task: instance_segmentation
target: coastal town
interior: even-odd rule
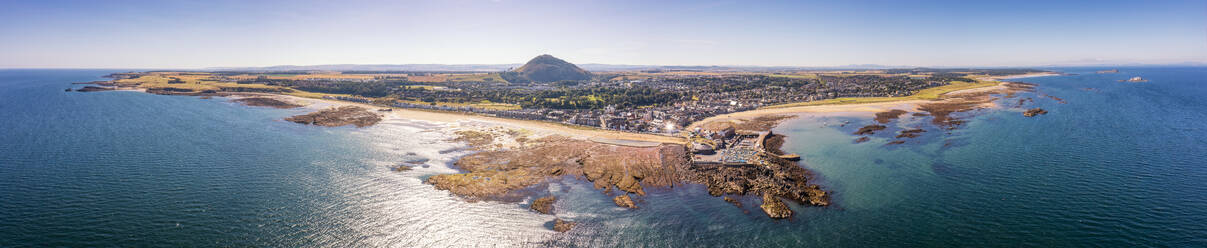
[[[283,93],[302,92],[327,99],[412,109],[448,111],[524,120],[534,120],[628,132],[681,136],[689,125],[709,117],[785,104],[857,97],[892,97],[909,96],[923,89],[959,83],[976,82],[975,75],[1003,75],[1036,72],[1028,69],[917,69],[829,71],[716,72],[696,70],[648,70],[632,72],[604,72],[592,74],[582,71],[580,76],[543,77],[557,80],[534,81],[509,73],[374,71],[327,72],[321,71],[254,72],[234,71],[164,73],[160,72],[118,73],[110,75],[119,86],[124,82],[164,81],[158,86],[147,89],[152,92],[171,94],[191,94],[222,91]],[[530,62],[581,70],[564,61],[544,55]],[[224,85],[208,91],[189,87],[207,84]]]
[[[76,90],[82,92],[132,88],[154,94],[210,97],[229,96],[242,105],[293,108],[303,106],[288,100],[271,97],[277,95],[341,103],[333,107],[284,119],[302,124],[332,127],[350,125],[361,127],[372,126],[397,109],[420,113],[505,119],[556,126],[569,131],[529,138],[519,131],[500,132],[493,128],[456,131],[454,139],[482,152],[458,160],[455,165],[469,172],[434,176],[424,181],[435,188],[472,199],[512,199],[522,190],[566,174],[581,176],[613,198],[618,207],[638,208],[632,197],[644,196],[643,186],[659,187],[688,182],[706,185],[709,194],[736,203],[736,196],[751,195],[762,197],[760,208],[772,219],[791,218],[792,213],[783,200],[816,206],[829,206],[828,193],[809,180],[807,171],[795,163],[801,157],[779,150],[784,138],[770,129],[789,116],[759,115],[752,118],[711,120],[720,117],[809,104],[846,103],[883,99],[938,99],[942,93],[984,87],[997,87],[918,107],[924,116],[934,116],[935,124],[949,128],[962,122],[947,115],[970,110],[993,99],[986,94],[1005,94],[1029,88],[1025,85],[997,82],[993,77],[1047,72],[1027,69],[934,69],[928,68],[868,70],[740,70],[654,69],[634,71],[589,72],[554,57],[543,54],[521,67],[502,72],[361,71],[165,71],[117,73],[107,75],[114,80],[80,83],[97,85]],[[905,131],[887,145],[901,144],[924,130]],[[898,110],[876,114],[879,123],[895,118],[907,112]],[[868,135],[886,127],[871,125],[856,135]],[[391,170],[410,171],[415,165],[404,163]],[[1041,109],[1028,110],[1027,117],[1045,113]],[[560,224],[566,231],[575,223],[565,222]],[[589,137],[574,133],[595,133]],[[514,161],[541,161],[518,164]]]

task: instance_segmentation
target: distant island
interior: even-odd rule
[[[1119,69],[1112,69],[1108,70],[1102,70],[1095,72],[1098,74],[1111,74],[1120,72],[1117,70]]]
[[[518,68],[494,72],[382,71],[160,71],[113,73],[110,81],[87,82],[109,87],[88,86],[79,91],[136,90],[156,94],[230,98],[245,105],[284,108],[307,107],[319,102],[336,106],[285,119],[306,125],[366,127],[391,117],[446,122],[468,120],[499,125],[469,126],[449,131],[450,141],[462,142],[478,152],[460,159],[454,164],[465,173],[438,175],[425,179],[433,187],[472,200],[518,201],[527,197],[528,189],[567,177],[584,179],[612,198],[617,207],[639,208],[648,187],[670,187],[684,183],[703,184],[710,194],[741,207],[737,199],[746,196],[757,198],[763,203],[758,207],[770,218],[781,219],[794,215],[783,201],[816,206],[829,206],[829,193],[813,182],[811,175],[795,162],[801,157],[780,150],[784,137],[771,129],[798,113],[863,112],[885,125],[906,114],[932,117],[934,126],[948,130],[960,127],[968,115],[954,115],[978,109],[999,107],[994,102],[1017,92],[1034,90],[1033,85],[998,81],[1012,78],[1059,75],[1053,72],[1029,69],[943,69],[927,68],[867,70],[773,70],[769,71],[657,70],[590,72],[550,55],[539,55]],[[887,145],[901,144],[926,132],[920,128],[902,130]],[[854,142],[867,142],[867,135],[891,129],[883,125],[869,125],[854,133],[862,137]],[[539,203],[532,204],[536,212],[555,214],[547,206],[557,199],[537,195]],[[573,221],[557,219],[558,231],[573,228]],[[1035,100],[1027,98],[1005,107],[1018,108]],[[414,165],[401,162],[394,171],[410,171]],[[1030,117],[1047,112],[1034,108],[1023,114]]]

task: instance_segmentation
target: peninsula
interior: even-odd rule
[[[285,119],[300,124],[367,127],[388,118],[467,123],[463,128],[448,131],[451,141],[464,143],[477,152],[459,159],[454,165],[465,173],[434,175],[425,180],[436,189],[444,190],[468,200],[522,201],[534,197],[533,210],[554,215],[553,198],[536,189],[556,180],[585,180],[623,208],[640,208],[649,188],[670,188],[684,184],[705,184],[709,194],[736,203],[735,198],[752,197],[763,202],[759,208],[771,219],[791,218],[792,212],[784,200],[802,205],[829,206],[829,193],[813,182],[809,172],[795,162],[801,157],[780,150],[784,137],[771,131],[780,122],[801,113],[865,113],[883,125],[906,114],[929,117],[938,128],[955,129],[963,123],[962,117],[952,114],[999,106],[994,103],[1017,92],[1034,90],[1032,85],[1000,81],[1019,77],[1055,75],[1055,73],[1028,69],[934,69],[930,68],[863,70],[651,69],[647,70],[590,72],[550,55],[540,55],[517,69],[495,72],[435,71],[270,71],[239,70],[215,71],[162,71],[113,73],[110,81],[89,82],[118,90],[136,90],[156,94],[231,98],[243,105],[288,108],[322,105],[328,107]],[[920,136],[925,129],[902,130],[889,145]],[[887,126],[869,125],[856,133],[864,143],[869,135],[886,130]],[[558,219],[558,230],[569,230],[575,223]],[[411,166],[404,163],[393,170],[410,172]],[[1020,98],[1016,107],[1035,100]]]

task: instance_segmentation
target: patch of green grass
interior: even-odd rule
[[[898,101],[915,100],[937,100],[944,94],[951,92],[962,90],[994,86],[1001,82],[991,81],[963,82],[955,81],[948,85],[924,89],[919,91],[912,95],[900,97],[852,97],[838,98],[815,101],[785,104],[761,107],[765,109],[794,107],[805,106],[831,105],[844,104],[855,104],[874,103]]]

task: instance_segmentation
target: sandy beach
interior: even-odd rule
[[[524,130],[534,137],[542,137],[552,135],[560,135],[576,139],[589,140],[604,143],[620,143],[624,145],[632,145],[637,144],[644,145],[648,142],[681,144],[686,141],[680,137],[614,131],[582,126],[572,126],[564,124],[539,121],[502,118],[460,113],[432,111],[380,106],[360,103],[325,99],[306,98],[295,96],[272,94],[264,94],[315,108],[323,108],[337,106],[357,106],[372,110],[383,109],[392,109],[388,112],[382,112],[384,120],[393,118],[441,123],[452,123],[468,129],[485,129],[499,127]]]
[[[602,143],[631,146],[650,146],[659,143],[668,143],[681,144],[686,141],[681,137],[662,135],[634,133],[540,121],[503,118],[453,112],[447,112],[389,107],[335,100],[310,98],[278,94],[254,93],[249,95],[271,96],[283,100],[304,105],[308,108],[317,109],[340,106],[357,106],[372,110],[391,109],[387,112],[379,112],[386,119],[400,119],[455,124],[458,130],[483,130],[497,128],[523,130],[535,138],[556,135]],[[706,123],[718,121],[730,121],[743,122],[762,116],[785,115],[794,115],[808,113],[818,113],[872,116],[877,113],[896,109],[915,112],[924,104],[940,102],[945,100],[900,100],[871,103],[835,104],[759,109],[713,116],[691,124],[684,129],[696,128]],[[1000,84],[992,86],[960,90],[944,93],[945,96],[953,96],[1005,90],[1006,86]],[[1060,75],[1054,72],[1041,72],[1018,75],[980,78],[984,80],[1000,80]]]
[[[741,112],[732,113],[710,117],[691,124],[688,129],[698,127],[706,123],[718,121],[737,121],[739,122],[749,120],[762,116],[779,115],[793,115],[807,113],[851,114],[872,116],[874,113],[887,111],[895,109],[914,111],[922,104],[932,102],[927,100],[904,100],[896,101],[871,103],[849,104],[823,105],[804,106],[780,108],[759,109]]]

